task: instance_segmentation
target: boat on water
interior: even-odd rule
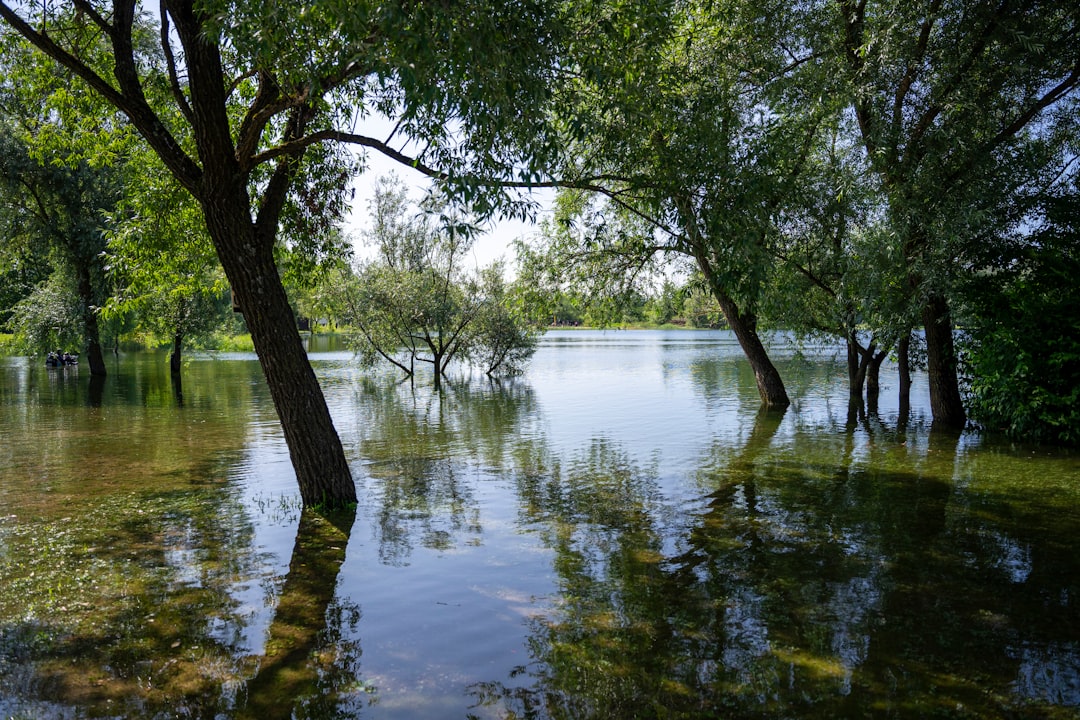
[[[58,350],[54,352],[49,352],[46,358],[46,365],[50,367],[69,366],[78,364],[78,354],[63,352]]]

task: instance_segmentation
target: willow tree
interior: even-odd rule
[[[790,404],[782,378],[766,352],[759,330],[759,302],[775,260],[769,248],[778,212],[796,185],[807,154],[817,139],[820,116],[831,109],[822,94],[815,64],[798,32],[810,20],[801,4],[729,0],[724,2],[595,4],[582,11],[581,23],[600,30],[580,36],[574,49],[577,72],[560,101],[578,162],[567,173],[584,179],[576,186],[604,193],[613,204],[650,222],[651,232],[621,248],[605,247],[604,252],[637,252],[689,258],[696,264],[752,366],[763,405],[781,407]]]
[[[13,38],[0,37],[0,195],[3,206],[0,235],[9,255],[35,256],[48,263],[54,276],[33,301],[22,305],[50,327],[39,335],[41,341],[54,334],[51,328],[65,325],[54,301],[68,296],[72,325],[71,342],[80,343],[93,376],[106,375],[101,341],[100,310],[110,293],[104,257],[107,235],[122,195],[132,132],[118,125],[116,113],[85,88],[73,87],[58,63],[35,57],[31,50]],[[89,114],[97,115],[91,123],[84,120]]]
[[[500,262],[481,269],[469,269],[467,258],[477,230],[449,206],[430,197],[419,210],[409,202],[407,189],[395,176],[379,178],[369,208],[374,221],[364,234],[374,254],[358,262],[349,273],[344,267],[335,288],[332,317],[357,331],[356,348],[365,365],[387,362],[412,378],[417,364],[432,366],[434,387],[438,390],[451,362],[464,359],[482,367],[488,376],[518,373],[536,349],[535,332],[509,305]]]
[[[548,147],[543,141],[546,118],[532,109],[542,106],[559,41],[551,2],[482,0],[454,3],[385,3],[327,0],[305,3],[258,2],[243,0],[162,0],[153,21],[144,16],[137,0],[48,0],[43,3],[0,2],[0,19],[122,112],[181,186],[198,201],[212,243],[246,320],[276,408],[305,503],[348,504],[357,498],[350,470],[318,382],[307,359],[273,256],[279,229],[290,213],[331,218],[343,212],[350,167],[343,145],[377,151],[439,177],[485,211],[499,202],[479,191],[475,178],[529,180]],[[378,114],[390,119],[392,131],[382,123],[366,124]]]
[[[832,5],[835,46],[820,51],[836,60],[836,76],[846,78],[845,92],[855,113],[868,162],[882,184],[892,231],[901,242],[909,296],[925,329],[931,408],[935,422],[962,426],[966,416],[958,384],[951,297],[963,247],[980,241],[980,218],[994,218],[993,206],[1005,200],[1000,192],[985,192],[985,178],[1014,147],[1060,123],[1075,124],[1075,111],[1058,112],[1080,88],[1080,6],[1070,0],[978,2],[952,3],[941,0],[843,0]]]

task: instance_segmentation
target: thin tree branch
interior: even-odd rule
[[[193,111],[187,101],[180,84],[174,55],[169,37],[169,16],[165,0],[160,0],[159,8],[160,22],[160,35],[161,45],[166,62],[172,93],[182,114],[188,123],[194,123]]]
[[[918,71],[925,59],[936,15],[941,5],[941,0],[935,0],[927,10],[926,15],[922,24],[914,55],[909,61],[904,76],[898,86],[894,97],[893,110],[893,125],[896,129],[901,126],[903,107],[906,97],[916,78]]]
[[[91,21],[106,33],[111,39],[113,28],[111,24],[95,10],[87,0],[73,0],[73,5],[77,11],[89,17]]]
[[[0,17],[17,32],[41,51],[65,67],[127,116],[182,185],[198,197],[201,169],[185,152],[147,103],[138,81],[129,37],[124,41],[115,25],[109,34],[112,39],[119,89],[113,86],[77,57],[55,42],[46,33],[37,31],[5,2],[0,2]],[[118,1],[115,6],[121,11],[126,4],[131,15],[131,2],[122,3]],[[130,30],[130,16],[126,26]]]

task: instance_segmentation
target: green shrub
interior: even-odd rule
[[[969,377],[968,396],[971,418],[989,429],[1001,430],[1014,439],[1080,445],[1080,291],[1080,263],[1065,253],[1041,251],[1006,278],[983,278],[982,289],[974,293],[976,314],[964,346]]]

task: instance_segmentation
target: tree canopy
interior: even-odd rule
[[[3,2],[5,92],[29,107],[44,78],[75,77],[80,91],[61,83],[33,135],[35,152],[71,169],[134,168],[121,182],[127,189],[110,234],[121,295],[192,300],[195,287],[218,284],[211,248],[248,325],[282,423],[305,503],[350,504],[355,498],[349,468],[296,328],[295,310],[280,273],[292,284],[343,251],[340,222],[351,201],[350,182],[374,152],[429,176],[435,192],[476,218],[532,215],[529,187],[564,187],[543,248],[523,246],[523,272],[565,308],[589,294],[595,318],[640,296],[643,280],[685,270],[713,297],[752,365],[764,406],[785,406],[790,398],[760,336],[769,325],[834,335],[847,342],[853,398],[892,348],[900,365],[903,398],[912,345],[924,337],[933,416],[940,423],[962,424],[968,404],[986,409],[986,377],[1008,377],[983,362],[998,339],[986,318],[1019,305],[1052,317],[1065,299],[1041,292],[1070,255],[1074,235],[1051,207],[1072,197],[1076,176],[1080,9],[1065,0],[1013,3],[876,0],[717,0],[565,3],[552,0],[470,0],[452,3],[255,3],[244,0],[166,0],[149,10],[134,0],[48,0],[40,4]],[[454,328],[446,319],[481,296],[506,296],[493,271],[483,273],[423,312],[425,328]],[[386,267],[366,267],[368,289],[385,286],[387,297],[440,297],[428,286],[401,290],[403,245],[385,253]],[[3,272],[21,289],[3,295],[23,299],[45,271],[24,252]],[[453,258],[468,237],[452,233],[424,246]],[[967,367],[954,342],[957,323],[971,329],[973,362]],[[436,365],[467,352],[424,339]],[[1005,279],[1002,297],[973,292],[975,280]],[[510,329],[517,318],[505,315],[490,325]],[[423,337],[414,324],[401,346]],[[1017,325],[1007,335],[1028,348]],[[461,267],[443,259],[428,266]],[[963,384],[965,367],[978,376]]]
[[[444,202],[431,198],[419,209],[409,201],[407,189],[394,177],[380,178],[370,205],[372,221],[367,242],[374,254],[358,262],[354,268],[343,268],[335,287],[337,321],[358,331],[357,350],[368,365],[381,360],[392,364],[411,377],[419,363],[432,365],[434,384],[438,389],[450,363],[456,359],[478,363],[487,375],[519,372],[535,349],[535,332],[511,303],[500,264],[480,269],[469,268],[468,253],[476,229]]]
[[[381,152],[438,178],[452,195],[466,199],[480,215],[506,205],[503,194],[489,191],[491,179],[531,180],[553,150],[545,112],[551,75],[559,65],[561,28],[556,2],[493,0],[447,4],[341,3],[335,0],[301,4],[179,0],[161,2],[156,18],[149,18],[136,0],[31,4],[0,3],[0,19],[37,49],[61,65],[126,117],[176,180],[198,203],[210,238],[246,320],[280,418],[305,503],[350,504],[357,498],[348,465],[317,381],[305,355],[273,255],[281,226],[306,219],[333,223],[343,208],[352,161],[343,144]],[[387,135],[364,134],[363,127],[375,114],[389,118],[394,129]]]

